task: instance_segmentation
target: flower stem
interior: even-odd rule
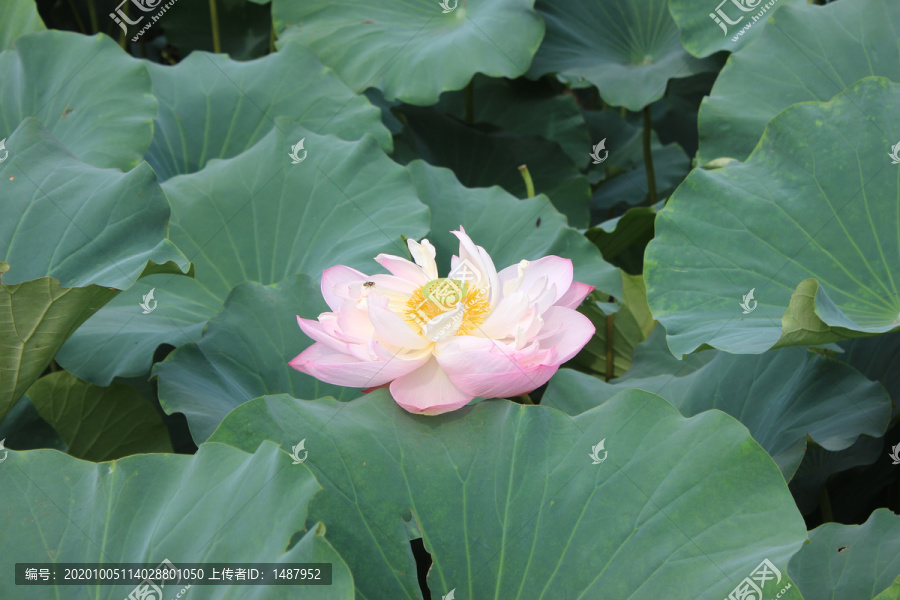
[[[827,486],[824,487],[820,503],[820,509],[823,520],[824,523],[833,522],[834,518],[833,517],[832,509],[830,499],[828,492]]]
[[[518,167],[523,178],[525,182],[526,188],[527,198],[531,198],[534,197],[535,193],[534,185],[527,166],[523,164]]]
[[[535,405],[534,401],[531,399],[530,395],[526,393],[518,397],[521,399],[521,404],[526,405]]]
[[[474,122],[474,80],[470,80],[469,84],[465,87],[465,119],[466,123],[471,124]]]
[[[209,0],[211,25],[213,40],[213,49],[215,53],[221,53],[221,47],[220,43],[218,19],[217,11],[216,0]]]
[[[99,30],[99,26],[97,16],[96,8],[93,0],[88,0],[88,8],[92,29],[92,31],[95,35]]]
[[[609,382],[613,378],[614,364],[614,321],[615,313],[606,316],[606,366],[605,381]]]
[[[657,203],[657,194],[655,176],[651,148],[652,119],[651,114],[650,107],[646,106],[643,111],[644,115],[643,124],[643,150],[645,167],[648,185],[648,191],[651,204]]]

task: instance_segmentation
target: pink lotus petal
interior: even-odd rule
[[[382,298],[375,294],[368,296],[368,315],[379,339],[395,347],[410,349],[420,349],[428,346],[432,343],[417,333],[398,315],[387,308],[387,298]]]
[[[460,240],[459,255],[456,261],[452,261],[452,265],[455,270],[460,261],[466,260],[480,272],[481,279],[476,286],[490,291],[490,303],[493,308],[499,302],[501,290],[498,275],[493,261],[484,248],[476,245],[465,232],[464,228],[460,225],[460,230],[451,232]]]
[[[474,396],[463,393],[453,384],[441,368],[436,359],[432,357],[418,369],[397,379],[390,384],[390,391],[395,401],[403,408],[409,412],[418,414],[435,415],[455,410],[462,407],[472,400]]]
[[[556,371],[558,367],[535,362],[523,363],[517,353],[508,349],[504,350],[488,340],[489,344],[479,344],[482,348],[477,350],[470,344],[464,342],[457,345],[449,344],[438,353],[438,361],[453,383],[462,391],[485,398],[506,398],[520,395],[531,391],[544,384]],[[462,341],[464,338],[458,338],[453,342]]]
[[[354,282],[363,282],[368,278],[365,274],[352,268],[341,265],[337,265],[324,271],[321,283],[321,291],[326,302],[333,311],[337,311],[343,301],[350,298],[350,285]]]
[[[381,253],[374,259],[395,276],[414,284],[417,288],[423,286],[428,280],[421,267],[410,261],[397,256]]]
[[[589,285],[575,281],[574,280],[568,290],[556,301],[555,305],[558,306],[573,309],[577,308],[590,293],[594,290],[594,286]]]
[[[362,361],[352,356],[334,350],[320,343],[315,343],[289,362],[290,366],[299,371],[331,384],[357,388],[377,387],[414,371],[429,360],[428,356],[413,360],[404,360],[397,358],[379,361]]]
[[[541,348],[554,348],[558,354],[557,365],[569,360],[583,348],[595,333],[595,328],[592,322],[585,316],[572,309],[556,306],[552,306],[542,316],[544,320],[544,325],[539,336]]]

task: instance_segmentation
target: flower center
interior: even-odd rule
[[[403,317],[411,327],[432,341],[438,341],[454,335],[468,335],[485,320],[490,310],[490,305],[486,294],[483,290],[472,287],[456,279],[443,278],[430,281],[413,293],[407,302]]]

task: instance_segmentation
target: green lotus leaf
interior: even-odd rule
[[[450,170],[431,166],[423,161],[414,161],[407,166],[419,198],[429,207],[432,217],[428,239],[436,247],[438,268],[443,274],[450,271],[450,256],[458,254],[460,241],[450,233],[462,225],[471,238],[488,252],[497,268],[501,269],[524,260],[534,260],[547,255],[556,255],[573,260],[574,280],[592,285],[607,294],[622,298],[622,282],[617,269],[603,260],[599,252],[576,230],[566,225],[566,218],[556,210],[547,198],[540,194],[534,198],[519,200],[496,186],[486,189],[469,189],[462,186]]]
[[[196,444],[206,440],[230,411],[248,400],[270,394],[287,393],[300,398],[318,398],[326,394],[343,400],[357,396],[359,391],[324,383],[289,366],[288,362],[313,343],[297,326],[297,315],[311,320],[329,309],[321,296],[318,284],[307,275],[296,275],[270,287],[251,282],[241,283],[230,293],[221,312],[209,321],[199,342],[184,344],[153,369],[159,379],[159,396],[162,406],[168,413],[179,412],[186,416]]]
[[[101,169],[87,165],[70,154],[36,119],[27,118],[7,140],[9,156],[0,166],[0,278],[0,339],[6,340],[0,349],[0,420],[44,370],[66,338],[81,324],[121,290],[131,287],[140,276],[153,272],[179,273],[188,270],[189,262],[166,237],[170,206],[146,163],[125,174],[113,169]]]
[[[899,250],[897,200],[900,184],[887,153],[900,135],[896,114],[900,111],[900,85],[870,76],[827,103],[802,103],[788,108],[771,121],[759,145],[746,163],[734,163],[716,170],[695,169],[655,218],[656,236],[647,247],[645,265],[648,298],[654,317],[666,327],[670,350],[678,357],[707,345],[734,353],[760,353],[770,348],[791,345],[814,345],[883,333],[900,328],[900,296],[895,285],[900,278],[896,260]],[[857,148],[857,159],[848,161],[847,148]]]
[[[173,452],[168,431],[157,409],[133,388],[118,384],[103,388],[86,383],[63,371],[49,374],[39,379],[28,389],[28,395],[41,417],[57,431],[73,457],[96,462],[121,458],[131,454],[155,452]]]
[[[418,239],[427,233],[428,209],[419,201],[406,169],[390,161],[370,134],[358,142],[346,142],[331,136],[320,136],[278,117],[275,126],[255,146],[232,159],[213,161],[199,172],[170,179],[162,185],[172,206],[170,236],[196,265],[196,279],[155,276],[145,278],[79,330],[56,358],[65,368],[83,380],[106,387],[115,376],[134,377],[148,373],[154,351],[162,342],[177,347],[188,342],[198,343],[203,325],[219,311],[232,288],[247,280],[270,286],[300,272],[319,279],[323,270],[340,263],[367,272],[380,268],[373,260],[380,253],[403,254],[406,250],[400,235]],[[141,300],[153,288],[158,305],[148,315],[141,311]],[[302,139],[305,147],[296,154],[303,161],[293,164],[288,152]],[[294,331],[296,319],[283,326]]]
[[[642,365],[643,371],[630,372],[613,382],[606,383],[594,377],[566,369],[561,370],[551,381],[541,404],[559,408],[569,414],[578,414],[608,400],[622,390],[637,388],[662,395],[685,415],[690,416],[712,409],[720,410],[740,420],[781,469],[786,479],[790,480],[801,462],[808,437],[821,447],[834,451],[848,448],[861,435],[879,438],[884,435],[890,416],[890,399],[881,385],[868,380],[851,367],[825,358],[801,348],[789,348],[758,355],[733,355],[722,352],[703,352],[714,356],[705,365],[685,364],[665,352],[665,336],[660,327],[634,351],[634,365]]]
[[[286,43],[300,43],[310,48],[354,90],[359,91],[371,86],[380,89],[388,100],[398,99],[417,105],[434,105],[443,91],[463,89],[477,72],[494,77],[517,77],[525,73],[544,34],[544,25],[533,9],[534,0],[444,0],[449,12],[436,0],[397,0],[387,3],[372,3],[365,0],[349,0],[337,5],[329,0],[272,0],[272,13],[280,48]]]
[[[210,7],[215,6],[218,38],[221,52],[237,60],[248,60],[266,54],[269,49],[272,24],[269,6],[261,6],[248,0],[218,0],[214,3],[204,2],[189,2],[178,4],[177,9],[166,12],[164,25],[166,40],[177,48],[182,56],[188,57],[191,52],[201,50],[214,51],[214,39]]]
[[[498,185],[513,195],[522,198],[528,197],[526,184],[518,167],[526,164],[533,180],[535,192],[548,196],[557,210],[565,215],[572,227],[585,227],[588,223],[588,205],[590,197],[590,187],[586,178],[557,144],[536,136],[514,133],[491,126],[471,126],[430,108],[404,106],[394,110],[405,124],[404,133],[397,137],[398,159],[403,164],[420,157],[432,165],[451,168],[463,185],[474,188]]]
[[[70,32],[50,30],[29,34],[17,39],[12,49],[0,54],[0,139],[7,137],[27,117],[37,117],[67,149],[85,163],[96,167],[128,170],[138,165],[150,144],[157,103],[151,92],[150,79],[143,64],[129,57],[109,38],[103,35],[89,37]]]
[[[788,573],[801,589],[805,600],[862,600],[896,598],[900,588],[900,516],[882,508],[874,511],[869,519],[862,525],[846,525],[838,523],[826,523],[809,532],[810,543],[806,545],[789,561]],[[883,591],[889,595],[882,596]]]
[[[421,598],[405,522],[413,519],[434,562],[427,578],[433,599],[454,590],[459,598],[577,598],[662,598],[677,588],[680,597],[722,598],[767,557],[784,574],[787,560],[806,539],[806,529],[774,464],[737,421],[715,410],[687,419],[659,397],[633,389],[590,411],[572,418],[544,406],[522,406],[506,401],[488,401],[434,418],[407,414],[382,390],[378,390],[348,404],[328,399],[301,402],[285,395],[255,399],[232,411],[211,439],[249,450],[270,439],[288,448],[305,438],[306,462],[326,488],[312,503],[307,523],[322,519],[328,526],[329,539],[352,568],[359,598]]]
[[[290,456],[271,443],[263,443],[252,456],[222,444],[204,444],[194,456],[163,454],[138,455],[99,464],[85,462],[49,449],[10,453],[4,465],[4,485],[0,487],[0,499],[7,513],[0,523],[0,537],[16,541],[15,554],[5,553],[0,558],[0,586],[9,600],[82,599],[121,600],[129,595],[135,585],[33,586],[14,585],[14,563],[144,563],[156,565],[167,559],[177,567],[182,563],[332,563],[333,585],[303,587],[303,597],[313,600],[353,600],[353,579],[346,564],[324,536],[325,526],[318,522],[303,530],[310,501],[321,488],[305,465],[293,465]],[[298,597],[296,586],[268,585],[238,586],[214,585],[193,588],[187,595],[213,599],[287,600]],[[174,585],[171,598],[181,586]]]
[[[585,120],[580,107],[574,96],[570,94],[554,94],[548,87],[522,79],[515,80],[493,79],[477,74],[472,82],[473,123],[490,123],[511,132],[527,135],[536,135],[557,143],[579,168],[587,166],[591,144],[585,126]],[[465,91],[442,94],[439,106],[450,114],[461,120],[465,118]]]
[[[587,230],[584,235],[603,253],[604,259],[622,268],[628,273],[634,275],[640,274],[643,268],[643,259],[645,247],[654,236],[654,222],[658,209],[654,207],[634,207],[627,210],[622,216],[602,222],[597,226]]]
[[[656,323],[653,319],[646,301],[646,294],[642,277],[629,275],[622,272],[623,300],[618,312],[608,314],[595,302],[587,302],[580,309],[592,322],[596,331],[587,344],[572,361],[573,365],[603,376],[607,376],[607,354],[609,350],[607,330],[611,319],[613,330],[611,346],[613,357],[613,368],[609,378],[621,376],[630,368],[635,347],[649,336]]]
[[[584,80],[595,86],[608,104],[638,111],[662,97],[670,79],[689,76],[707,69],[708,65],[690,55],[681,45],[678,29],[668,11],[669,0],[609,0],[602,2],[587,0],[537,0],[535,7],[546,23],[547,31],[545,38],[532,63],[528,75],[533,78],[549,73],[556,73],[564,81],[582,88]]]
[[[179,174],[193,173],[205,167],[210,160],[232,158],[248,150],[277,126],[275,117],[284,116],[319,134],[330,134],[346,140],[358,140],[367,132],[375,136],[387,152],[392,146],[390,134],[379,119],[379,111],[362,96],[355,95],[307,49],[298,45],[292,45],[278,52],[256,60],[239,62],[225,56],[195,51],[174,67],[146,62],[160,107],[147,160],[163,180]],[[284,155],[301,140],[297,138],[285,146]]]
[[[66,446],[56,431],[40,417],[35,407],[26,394],[11,408],[4,419],[0,423],[0,440],[4,440],[6,449],[27,450],[41,448],[50,448],[66,452]]]
[[[719,76],[708,98],[702,103],[699,115],[700,146],[698,156],[698,165],[723,156],[744,161],[757,144],[767,123],[781,111],[798,102],[827,101],[863,77],[871,75],[883,76],[900,82],[900,62],[896,58],[900,48],[900,4],[876,0],[854,0],[850,2],[835,2],[820,6],[803,2],[787,5],[776,14],[773,27],[765,27],[757,42],[731,57]],[[752,30],[763,29],[762,23],[757,23]]]
[[[11,49],[15,40],[21,36],[33,32],[47,30],[38,12],[34,0],[8,0],[0,6],[0,51]]]
[[[670,12],[681,32],[681,40],[685,48],[695,56],[704,57],[723,50],[736,53],[762,35],[761,31],[768,31],[780,27],[783,12],[778,12],[782,7],[799,0],[670,0]],[[797,52],[797,48],[792,48],[791,52]],[[767,26],[770,21],[776,25]]]
[[[900,331],[872,338],[863,338],[845,341],[840,344],[845,351],[843,354],[837,355],[837,359],[847,363],[857,369],[867,377],[884,385],[893,400],[894,406],[892,417],[896,418],[900,412]]]

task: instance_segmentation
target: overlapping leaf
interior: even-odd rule
[[[14,41],[20,36],[37,31],[42,31],[46,28],[38,13],[34,0],[9,0],[0,5],[0,51],[10,49]]]
[[[121,290],[131,287],[141,274],[188,271],[189,262],[166,237],[170,209],[151,169],[145,164],[125,174],[113,169],[97,169],[78,160],[35,119],[26,119],[7,141],[9,156],[0,166],[0,258],[0,340],[0,419],[43,371],[69,334]]]
[[[659,397],[631,390],[574,419],[542,406],[523,407],[506,401],[489,401],[438,417],[413,416],[404,411],[381,389],[347,404],[331,400],[299,401],[283,395],[260,398],[235,409],[211,438],[249,450],[269,438],[287,449],[305,437],[306,462],[326,488],[312,503],[309,518],[327,521],[330,540],[352,568],[360,598],[420,598],[403,516],[411,514],[434,561],[427,580],[433,598],[455,589],[458,598],[602,597],[611,600],[639,597],[663,597],[673,589],[689,597],[722,598],[766,556],[784,572],[786,560],[805,539],[805,527],[774,464],[738,422],[714,410],[687,420]],[[588,456],[600,440],[606,441],[598,464]]]
[[[379,118],[379,111],[362,96],[355,95],[308,50],[300,45],[293,45],[254,61],[238,62],[222,55],[195,51],[176,66],[165,66],[150,62],[146,63],[152,78],[154,95],[159,99],[160,107],[147,160],[163,180],[175,175],[197,172],[213,159],[231,158],[249,149],[276,126],[275,117],[285,116],[316,133],[333,135],[346,140],[361,139],[366,132],[374,135],[385,150],[391,150],[391,137]],[[285,155],[301,138],[297,138],[284,148]]]
[[[133,388],[118,384],[103,388],[80,381],[67,372],[56,372],[42,377],[29,388],[28,395],[41,417],[57,431],[72,456],[95,462],[120,458],[131,454],[173,451],[168,431],[157,408]]]
[[[796,0],[670,0],[671,13],[681,32],[681,39],[686,49],[696,56],[704,57],[722,50],[737,52],[759,36],[761,31],[773,29],[781,25],[779,20],[775,26],[768,26],[769,19],[780,19],[782,13],[776,11]]]
[[[807,436],[820,446],[833,451],[847,449],[860,435],[882,437],[890,416],[890,399],[881,385],[869,381],[854,369],[799,348],[789,348],[758,355],[733,355],[722,352],[704,352],[694,358],[709,360],[705,365],[686,364],[665,352],[665,335],[660,327],[635,351],[634,362],[640,368],[611,383],[570,370],[561,370],[551,381],[542,403],[559,408],[570,414],[578,414],[606,401],[622,390],[637,388],[662,395],[685,415],[690,416],[712,409],[722,410],[741,421],[777,464],[789,481],[799,465],[806,447]]]
[[[900,329],[900,269],[900,216],[897,211],[900,181],[887,153],[900,136],[896,115],[900,107],[900,85],[875,77],[864,79],[827,103],[801,103],[785,110],[768,125],[764,137],[748,161],[713,170],[694,169],[655,219],[656,236],[647,247],[644,267],[652,315],[666,327],[670,349],[677,357],[706,345],[737,353],[759,353],[773,347],[825,343]]]
[[[744,160],[757,144],[767,123],[777,114],[792,104],[816,100],[827,101],[863,77],[876,74],[900,83],[900,62],[896,58],[900,50],[900,3],[877,0],[844,0],[820,6],[803,2],[788,5],[778,11],[773,26],[766,26],[758,41],[730,58],[701,107],[699,118],[700,143],[698,163],[703,164],[720,156]],[[754,25],[753,31],[764,28],[761,22]]]
[[[159,276],[146,278],[82,328],[62,350],[57,361],[80,378],[104,386],[116,376],[137,376],[148,372],[154,349],[163,342],[177,347],[189,341],[198,342],[203,324],[219,310],[230,291],[244,280],[269,285],[301,272],[319,278],[323,270],[340,263],[368,272],[377,266],[373,259],[381,252],[404,253],[400,235],[419,238],[427,232],[428,210],[417,199],[407,172],[384,155],[375,139],[368,135],[360,142],[346,142],[330,136],[319,136],[280,117],[275,127],[251,149],[230,160],[214,161],[197,173],[170,179],[163,186],[172,205],[171,237],[196,265],[195,281]],[[150,314],[143,314],[139,302],[153,288],[158,305]],[[289,153],[297,140],[305,139],[305,149],[297,153],[305,160],[293,165]],[[284,325],[294,329],[296,321]]]
[[[179,348],[153,370],[159,377],[159,395],[162,405],[169,413],[178,412],[186,416],[196,443],[206,440],[230,411],[247,400],[270,394],[289,393],[295,397],[313,399],[326,395],[346,399],[359,395],[357,391],[321,382],[290,367],[287,363],[313,342],[297,326],[296,316],[314,320],[321,312],[329,310],[321,296],[318,284],[307,275],[296,275],[270,287],[248,282],[241,283],[229,294],[222,311],[210,321],[198,343],[188,343]]]
[[[270,443],[264,443],[252,456],[221,444],[204,444],[194,456],[163,454],[140,455],[94,465],[51,450],[11,453],[3,465],[4,486],[0,486],[0,500],[7,514],[0,522],[0,538],[17,541],[14,555],[6,551],[0,558],[0,587],[10,600],[38,600],[55,598],[119,600],[129,595],[135,585],[67,586],[22,586],[14,584],[14,563],[160,563],[166,558],[176,566],[185,562],[332,563],[333,585],[303,587],[303,598],[327,600],[353,600],[353,579],[345,563],[324,536],[325,526],[314,522],[294,546],[293,538],[303,532],[310,500],[321,488],[305,465],[293,465],[289,456]],[[297,598],[296,586],[268,585],[244,586],[213,585],[189,590],[202,590],[202,597],[217,600],[237,598],[276,600]]]
[[[143,64],[125,55],[111,39],[102,35],[90,37],[64,31],[44,31],[23,36],[16,41],[13,49],[0,54],[0,139],[8,137],[26,117],[37,117],[69,151],[84,162],[93,166],[128,170],[138,165],[150,142],[157,103],[151,92],[150,79]]]
[[[462,89],[476,72],[496,77],[517,77],[526,71],[544,33],[543,23],[533,9],[534,0],[442,0],[447,10],[437,1],[397,0],[387,3],[373,3],[366,0],[349,0],[340,4],[325,0],[273,0],[272,14],[280,45],[298,42],[309,47],[353,89],[359,92],[370,86],[380,89],[388,100],[399,99],[417,105],[434,104],[443,91]]]
[[[900,593],[900,517],[883,508],[875,511],[863,525],[846,525],[838,523],[827,523],[809,532],[810,544],[806,545],[791,559],[788,571],[803,593],[804,600],[861,600],[897,598]]]
[[[537,77],[547,73],[557,73],[562,80],[584,88],[584,81],[596,86],[607,103],[637,111],[662,97],[669,79],[695,74],[708,67],[687,53],[679,40],[679,32],[668,10],[669,0],[610,0],[603,2],[588,0],[538,0],[535,6],[547,25],[547,34],[531,65],[528,76]]]

